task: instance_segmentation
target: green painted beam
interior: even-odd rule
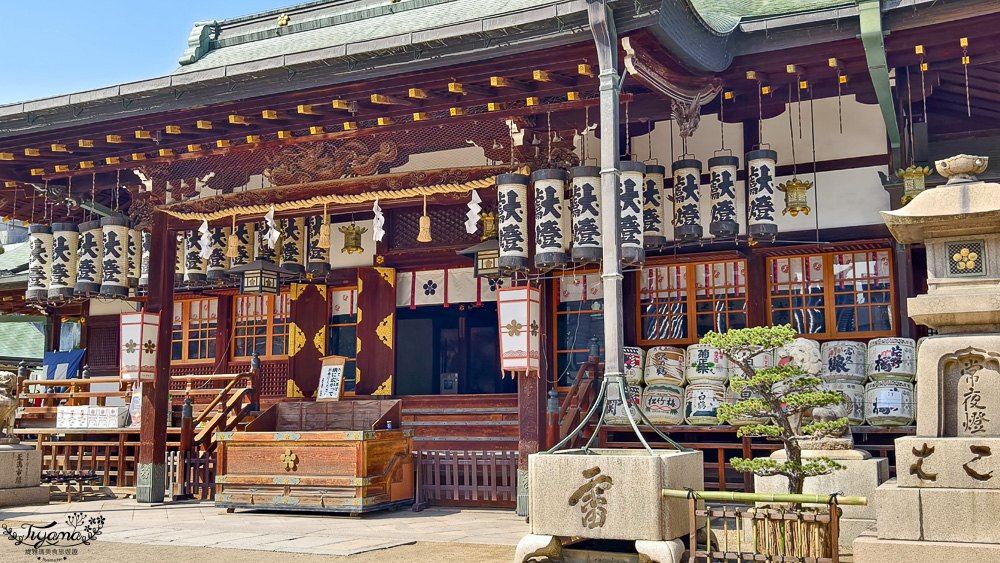
[[[869,70],[883,118],[893,155],[893,164],[898,166],[901,139],[893,99],[887,64],[884,41],[884,34],[882,25],[880,0],[858,0],[861,37],[865,52]]]

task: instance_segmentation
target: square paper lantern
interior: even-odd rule
[[[505,371],[519,371],[523,372],[534,371],[537,377],[540,367],[540,334],[541,330],[540,289],[533,287],[501,288],[497,293],[501,360],[501,369]]]
[[[155,376],[158,337],[159,315],[147,313],[122,313],[120,318],[121,330],[120,376],[121,380],[142,381],[153,381]]]

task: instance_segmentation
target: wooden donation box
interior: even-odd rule
[[[217,507],[272,509],[295,511],[344,513],[354,514],[410,504],[414,502],[414,471],[412,449],[413,429],[400,429],[400,400],[354,400],[348,401],[277,403],[241,431],[218,433],[217,490],[215,499]]]

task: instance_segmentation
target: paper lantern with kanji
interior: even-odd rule
[[[141,313],[122,313],[120,317],[121,330],[120,337],[120,376],[121,380],[138,381],[152,381],[155,376],[158,336],[159,314]]]
[[[529,176],[520,174],[501,174],[496,177],[498,200],[499,236],[499,267],[502,272],[508,272],[528,269],[529,264],[528,255],[528,188]]]
[[[128,258],[129,228],[129,220],[124,217],[109,216],[101,218],[102,240],[102,260],[100,294],[105,297],[122,298],[127,298],[129,293],[128,280],[129,271]]]
[[[541,329],[540,292],[538,288],[527,286],[512,288],[503,288],[497,291],[501,361],[501,370],[526,372],[533,371],[537,375],[540,369],[540,337]]]
[[[280,266],[285,269],[296,273],[305,271],[305,250],[307,233],[305,216],[281,220],[280,227],[282,234],[282,239],[280,261]]]
[[[557,169],[542,169],[532,173],[531,180],[534,184],[535,202],[535,255],[534,262],[536,267],[546,269],[565,265],[567,261],[566,253],[567,243],[565,230],[566,224],[564,196],[567,174],[565,170]]]
[[[211,228],[211,253],[207,261],[207,269],[206,274],[208,280],[223,280],[227,275],[227,271],[230,267],[230,260],[226,255],[226,247],[229,236],[232,232],[231,227]]]
[[[665,203],[667,199],[664,188],[665,167],[658,165],[646,165],[646,171],[644,176],[643,199],[643,243],[646,248],[656,249],[667,244],[666,231],[667,220]]]
[[[45,225],[30,225],[29,233],[28,285],[26,295],[27,301],[44,301],[47,297],[49,286],[49,280],[51,272],[51,258],[53,242],[52,228]]]
[[[600,168],[595,166],[579,166],[571,169],[573,177],[572,182],[572,231],[573,237],[572,255],[573,262],[588,263],[600,261],[603,255],[601,215],[601,189]]]
[[[627,264],[639,264],[644,263],[642,197],[641,193],[643,186],[646,167],[644,163],[633,161],[620,161],[619,166],[621,173],[619,188],[620,201],[619,224],[622,260]]]
[[[700,215],[700,180],[702,163],[695,159],[681,159],[672,163],[674,208],[674,239],[679,242],[695,242],[701,239],[703,233]]]
[[[87,296],[98,293],[101,288],[103,260],[102,252],[103,244],[101,221],[97,219],[79,224],[80,235],[78,247],[78,256],[77,275],[74,293],[78,296]]]
[[[748,212],[748,235],[751,243],[764,242],[773,242],[778,232],[778,228],[775,222],[774,193],[774,179],[776,171],[777,152],[769,149],[764,149],[747,152],[745,158],[747,172]]]
[[[53,231],[53,239],[51,257],[52,262],[48,294],[48,298],[57,300],[72,298],[74,294],[74,286],[77,276],[78,252],[79,233],[76,225],[72,223],[54,223],[52,227]]]

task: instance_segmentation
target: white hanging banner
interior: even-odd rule
[[[357,290],[353,289],[347,289],[345,290],[332,290],[329,297],[331,305],[331,315],[352,315],[357,313]]]
[[[377,197],[376,198],[373,205],[373,212],[374,214],[372,231],[373,235],[373,239],[377,242],[381,242],[385,233],[384,227],[385,219]]]
[[[569,275],[558,278],[559,302],[566,302],[603,299],[603,286],[600,274],[589,274]]]
[[[396,289],[396,306],[412,308],[425,305],[442,305],[447,306],[455,304],[492,302],[497,300],[496,291],[503,287],[508,286],[511,281],[507,278],[491,279],[475,277],[473,267],[444,269],[409,272],[397,272]]]

